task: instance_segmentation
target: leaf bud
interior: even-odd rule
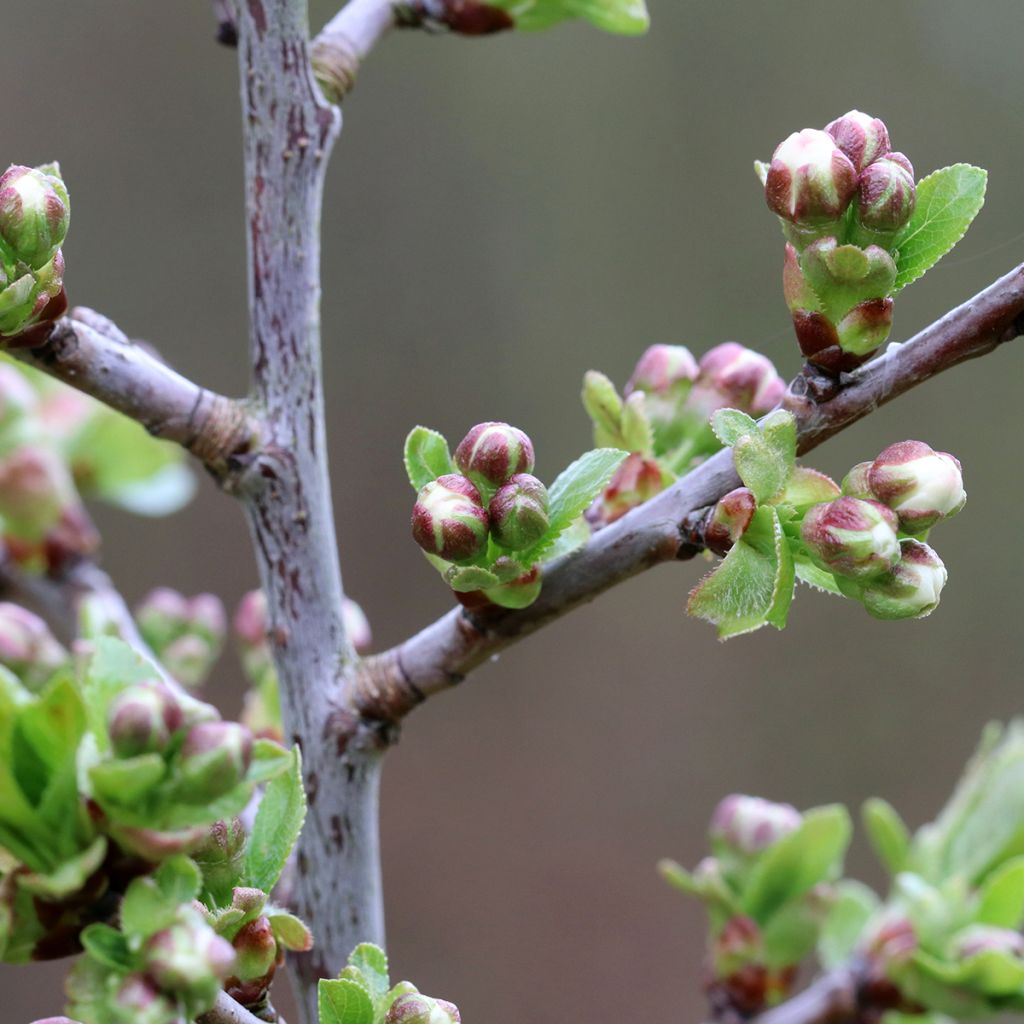
[[[890,570],[900,560],[900,546],[897,534],[899,524],[896,515],[880,502],[845,496],[811,507],[801,523],[801,538],[815,564],[826,571],[854,579],[868,579]]]
[[[0,602],[0,662],[21,679],[29,689],[39,689],[58,668],[68,663],[70,655],[53,635],[44,620],[30,611],[14,603]]]
[[[926,617],[938,606],[941,592],[947,580],[947,572],[941,560],[934,550],[926,544],[912,539],[906,539],[901,542],[901,559],[891,570],[876,578],[865,581],[847,581],[837,577],[837,582],[844,594],[861,601],[870,615],[885,620]]]
[[[705,527],[704,539],[706,547],[715,554],[724,557],[738,540],[745,534],[757,509],[757,501],[753,493],[745,487],[740,487],[723,496],[714,507]]]
[[[457,1007],[448,1001],[428,997],[417,992],[404,994],[398,997],[390,1008],[385,1018],[384,1024],[461,1024],[461,1016]]]
[[[858,195],[857,216],[860,224],[871,231],[889,234],[894,234],[906,225],[913,212],[916,199],[916,191],[913,168],[909,160],[901,153],[889,153],[871,164],[862,171],[858,180]]]
[[[852,110],[828,124],[825,130],[834,139],[837,146],[851,161],[858,173],[862,172],[866,167],[889,152],[890,144],[889,134],[885,125],[881,120],[856,110]]]
[[[861,302],[842,318],[836,326],[836,331],[841,351],[860,357],[868,357],[887,340],[892,328],[893,320],[893,299],[889,297],[871,299]]]
[[[129,758],[147,753],[162,753],[168,746],[172,737],[183,725],[182,710],[172,694],[162,682],[154,680],[133,684],[120,693],[111,704],[108,713],[108,731],[113,752],[120,758]]]
[[[734,408],[757,417],[771,410],[781,399],[787,387],[768,358],[735,342],[726,342],[709,350],[700,360],[698,376],[688,402],[689,407],[705,420],[720,408]]]
[[[510,550],[519,551],[530,547],[542,538],[549,526],[548,505],[548,493],[542,482],[531,474],[521,473],[513,477],[496,491],[488,507],[488,515],[494,539],[499,545]]]
[[[483,592],[487,600],[501,607],[519,609],[527,607],[535,601],[540,593],[542,585],[542,573],[539,565],[534,565],[527,572],[512,580],[491,588]],[[467,595],[456,595],[461,599]]]
[[[844,213],[856,192],[858,175],[855,166],[828,132],[812,129],[806,129],[792,134],[776,148],[768,169],[765,188],[767,205],[780,217],[798,227],[816,228],[836,222]]]
[[[69,220],[68,194],[56,164],[34,169],[13,164],[0,178],[0,258],[5,254],[35,270],[50,262],[66,236]]]
[[[531,473],[534,467],[534,449],[530,439],[522,430],[501,422],[486,422],[474,426],[455,449],[454,460],[458,470],[483,490],[501,486],[519,473]]]
[[[428,484],[419,493],[412,514],[412,535],[417,544],[426,552],[452,562],[470,561],[485,550],[489,532],[489,519],[478,490],[470,480],[457,474],[447,474]]]
[[[205,888],[211,893],[219,904],[227,903],[238,880],[244,873],[244,859],[247,843],[247,834],[240,817],[215,821],[207,831],[205,840],[191,855],[202,871]]]
[[[619,465],[601,496],[591,511],[587,517],[603,526],[616,521],[632,509],[646,502],[664,489],[664,474],[658,462],[639,453],[632,453]]]
[[[152,935],[143,947],[143,955],[148,973],[162,990],[181,995],[187,999],[212,999],[235,964],[235,953],[230,943],[219,936],[193,912],[182,913],[179,920]]]
[[[793,805],[769,802],[763,798],[734,794],[722,799],[712,817],[709,830],[712,839],[742,854],[751,855],[762,851],[798,828],[802,821],[802,816]]]
[[[278,957],[278,948],[270,922],[264,914],[246,923],[236,934],[232,941],[236,957],[236,963],[232,974],[240,981],[250,981],[263,978],[274,968]]]
[[[180,771],[182,781],[194,799],[213,799],[226,793],[242,782],[251,764],[253,740],[250,730],[241,724],[232,722],[206,722],[193,726],[186,735],[180,754]]]
[[[916,534],[928,529],[941,520],[951,517],[961,510],[966,502],[961,466],[957,459],[948,453],[935,452],[928,444],[917,441],[904,441],[889,446],[875,460],[868,471],[868,482],[874,494],[898,515],[901,527],[905,532]]]

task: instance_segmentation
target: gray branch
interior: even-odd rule
[[[265,1024],[225,993],[221,992],[218,996],[214,1007],[205,1014],[197,1018],[196,1024]]]
[[[311,59],[317,79],[326,97],[333,103],[339,103],[353,89],[362,61],[397,22],[398,5],[395,0],[349,0],[316,37],[311,48]]]

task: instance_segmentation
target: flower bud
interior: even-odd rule
[[[889,446],[873,462],[868,472],[868,482],[875,495],[898,514],[902,530],[909,533],[919,533],[928,529],[940,520],[951,517],[962,509],[966,500],[960,463],[951,454],[936,452],[924,442],[904,441]]]
[[[618,467],[602,495],[588,514],[588,518],[602,526],[616,521],[632,509],[642,504],[664,489],[664,474],[656,460],[645,457],[639,453],[632,453]]]
[[[870,486],[868,475],[872,462],[866,461],[854,466],[842,480],[841,488],[843,495],[873,501],[877,500]]]
[[[862,602],[870,615],[885,620],[926,617],[938,606],[941,592],[947,580],[947,572],[939,556],[926,544],[910,539],[901,541],[901,560],[888,572],[876,578],[857,582],[837,578],[837,582],[844,593]]]
[[[449,473],[426,485],[419,493],[412,515],[412,535],[417,544],[428,553],[452,562],[469,561],[485,550],[489,531],[488,515],[478,490],[468,478]]]
[[[18,676],[29,689],[36,689],[42,686],[58,668],[68,663],[70,656],[66,649],[58,642],[43,619],[26,609],[10,602],[0,602],[0,662]]]
[[[900,560],[900,547],[897,535],[898,521],[894,513],[879,502],[844,496],[812,507],[805,516],[801,525],[801,538],[815,564],[827,571],[853,579],[868,579],[890,570]]]
[[[196,999],[212,998],[220,988],[221,983],[235,965],[235,953],[230,943],[220,937],[196,915],[188,912],[179,920],[154,934],[144,945],[143,954],[148,973],[162,990]]]
[[[762,851],[799,827],[802,822],[802,815],[791,805],[771,802],[758,797],[733,794],[722,800],[713,814],[709,829],[711,838],[743,854],[752,855]]]
[[[837,221],[845,211],[856,192],[857,172],[853,164],[837,145],[832,136],[824,131],[806,129],[792,134],[778,146],[774,153],[768,170],[765,191],[767,204],[779,217],[800,227],[825,225]]]
[[[839,344],[843,352],[860,357],[868,357],[887,340],[892,328],[893,320],[893,299],[889,297],[866,300],[860,303],[838,322],[836,328]]]
[[[244,872],[244,858],[247,842],[247,834],[240,817],[215,822],[209,827],[204,842],[191,855],[202,871],[205,887],[214,897],[219,905],[224,905],[229,901],[233,888]]]
[[[3,520],[5,533],[23,540],[39,541],[59,522],[63,512],[70,507],[79,505],[74,487],[65,465],[56,452],[47,447],[26,444],[10,452],[0,462],[0,516]]]
[[[208,722],[193,726],[186,736],[181,751],[180,768],[181,778],[193,798],[213,799],[231,790],[243,780],[251,764],[253,740],[250,730],[241,724],[230,722]]]
[[[362,608],[357,602],[346,596],[343,601],[342,614],[345,631],[357,653],[364,654],[372,647],[372,631],[369,621]]]
[[[120,758],[128,758],[147,753],[162,753],[167,747],[173,735],[183,724],[182,710],[164,683],[154,680],[135,684],[127,688],[111,703],[108,713],[108,731],[113,752]]]
[[[50,1017],[33,1021],[32,1024],[79,1024],[81,1023],[64,1016],[59,1016],[57,1017]]]
[[[233,628],[237,639],[244,652],[266,646],[267,642],[268,616],[266,597],[261,588],[246,593],[240,601],[233,619]]]
[[[901,153],[889,153],[866,167],[858,178],[858,198],[857,215],[860,225],[872,231],[893,234],[905,226],[913,213],[916,197],[916,191],[913,168],[909,160]]]
[[[657,344],[651,346],[645,351],[636,365],[623,392],[627,397],[635,391],[641,391],[650,396],[674,397],[684,401],[698,372],[697,363],[690,351],[684,346]]]
[[[384,1024],[461,1024],[461,1016],[457,1007],[453,1004],[444,1000],[436,999],[417,993],[408,993],[398,997],[390,1008],[385,1018]]]
[[[740,487],[723,496],[715,506],[705,528],[704,541],[708,549],[718,555],[724,557],[738,540],[745,534],[757,509],[757,501],[753,493],[745,487]]]
[[[549,527],[547,490],[539,479],[527,473],[521,473],[513,477],[496,491],[488,507],[488,516],[495,541],[501,546],[514,551],[524,550],[540,540]]]
[[[890,144],[889,136],[886,126],[880,119],[874,118],[857,110],[852,110],[827,125],[825,130],[834,140],[839,149],[850,159],[858,173],[862,172],[866,167],[889,152]]]
[[[771,410],[781,399],[787,388],[768,358],[735,342],[726,342],[711,349],[700,359],[698,376],[687,405],[705,420],[720,408],[734,408],[758,417]]]
[[[1019,958],[1024,958],[1024,935],[1017,931],[1006,928],[988,925],[973,925],[964,929],[954,936],[951,945],[952,954],[956,960],[965,960],[983,953],[992,952],[1007,954]]]
[[[69,220],[68,194],[56,164],[35,169],[16,165],[11,166],[0,178],[0,257],[6,252],[15,260],[37,269],[50,261],[66,236]]]
[[[242,981],[249,981],[265,977],[275,965],[278,955],[278,947],[268,918],[262,915],[248,922],[237,933],[232,941],[237,961],[232,975]]]
[[[904,963],[910,959],[918,948],[917,934],[911,921],[902,913],[893,911],[884,915],[876,924],[871,927],[861,943],[864,954],[872,961],[879,963],[884,967],[891,964]]]
[[[156,864],[177,853],[190,853],[203,843],[207,830],[202,826],[196,826],[170,831],[162,831],[138,827],[122,826],[111,822],[108,826],[111,835],[122,849],[144,860]]]
[[[113,1000],[114,1020],[124,1024],[166,1024],[168,1020],[173,1020],[176,1010],[172,1002],[156,988],[152,981],[140,974],[133,974],[126,977]]]
[[[472,428],[458,446],[454,455],[455,464],[461,472],[482,489],[501,486],[519,473],[531,473],[534,467],[534,451],[531,439],[522,431],[503,422],[485,422]]]

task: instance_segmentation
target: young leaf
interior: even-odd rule
[[[910,220],[896,241],[898,274],[894,291],[898,291],[924,274],[960,240],[984,203],[987,175],[985,170],[966,164],[955,164],[932,173],[918,183],[915,208]]]
[[[677,862],[670,859],[664,859],[658,862],[658,871],[669,884],[680,891],[690,895],[702,896],[703,890],[693,875]]]
[[[201,885],[201,876],[195,863],[186,857],[178,855],[163,863],[154,875],[136,879],[129,886],[121,904],[120,913],[121,928],[126,935],[148,937],[171,923],[182,905],[198,897]]]
[[[978,894],[979,904],[975,919],[978,923],[1015,930],[1019,929],[1024,918],[1024,856],[1019,856],[1008,861],[996,870],[985,880]]]
[[[646,413],[646,397],[644,392],[636,391],[631,394],[624,404],[622,422],[622,447],[631,452],[638,452],[646,456],[652,455],[654,448],[654,438],[653,429]]]
[[[850,839],[851,825],[846,809],[837,804],[805,812],[801,826],[764,851],[753,867],[743,899],[744,911],[756,921],[764,922],[784,904],[801,896],[820,882],[827,879],[840,864]]]
[[[349,955],[348,964],[360,972],[375,1007],[379,1007],[390,989],[390,985],[387,956],[381,948],[371,943],[362,943]]]
[[[815,565],[804,552],[797,550],[794,556],[795,572],[796,578],[815,589],[838,596],[843,596],[836,583],[833,575]]]
[[[276,883],[299,836],[306,814],[306,799],[302,781],[301,758],[297,747],[291,753],[291,768],[268,782],[258,809],[246,852],[246,879],[251,886],[270,893]]]
[[[854,880],[844,880],[836,885],[836,896],[826,916],[818,941],[818,956],[826,970],[838,968],[850,962],[856,950],[866,925],[880,903],[876,894],[866,886]]]
[[[622,445],[622,420],[624,412],[624,405],[613,382],[605,375],[599,371],[591,370],[585,374],[581,397],[584,407],[594,426],[594,443],[599,447],[618,447]]]
[[[365,989],[356,982],[346,977],[334,980],[320,980],[318,987],[319,1024],[374,1024],[374,1008],[371,998]]]
[[[132,957],[127,938],[121,932],[106,924],[96,923],[88,926],[81,933],[80,940],[86,952],[96,961],[116,971],[122,971],[131,967]]]
[[[759,504],[768,502],[777,497],[784,488],[793,468],[793,456],[788,455],[785,446],[759,432],[742,436],[733,446],[733,453],[736,470],[744,484],[753,492]]]
[[[301,919],[289,913],[272,908],[267,908],[266,916],[269,922],[275,938],[281,946],[289,950],[304,952],[309,951],[313,944],[313,938],[309,929]]]
[[[404,461],[407,474],[412,487],[418,492],[427,484],[441,476],[455,472],[446,439],[438,432],[422,426],[417,426],[410,433],[405,441]]]
[[[750,415],[739,410],[729,408],[716,411],[711,418],[711,427],[716,436],[723,445],[730,447],[734,446],[743,436],[759,433],[757,423]]]
[[[452,590],[462,593],[471,592],[486,589],[497,585],[501,582],[496,575],[488,570],[477,566],[452,566],[444,572],[445,578]]]
[[[906,869],[911,840],[909,830],[895,809],[885,799],[873,798],[866,801],[862,809],[862,820],[872,846],[878,858],[892,876]]]
[[[650,21],[644,0],[564,0],[565,8],[570,14],[587,20],[602,30],[613,33],[635,35],[648,31]]]

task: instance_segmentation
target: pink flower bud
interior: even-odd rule
[[[674,395],[684,400],[699,370],[696,361],[687,347],[657,344],[649,347],[640,358],[624,390],[627,397],[635,391],[641,391],[650,396],[663,396]]]
[[[947,572],[939,556],[928,545],[911,539],[901,541],[901,560],[887,573],[866,581],[846,581],[839,577],[836,581],[845,594],[861,601],[870,615],[885,620],[926,617],[938,606],[941,592],[947,580]]]
[[[889,152],[890,142],[887,128],[881,120],[856,110],[851,111],[827,125],[825,130],[834,139],[837,146],[852,162],[857,172],[861,172],[869,165]]]
[[[615,521],[632,509],[642,504],[664,489],[664,477],[661,467],[655,460],[647,458],[639,453],[632,453],[620,464],[602,495],[588,514],[589,518],[601,525],[605,525]]]
[[[30,689],[34,689],[46,682],[59,667],[68,663],[70,655],[51,633],[44,620],[27,609],[12,603],[0,602],[0,662],[16,674]]]
[[[735,408],[755,416],[762,415],[775,407],[785,392],[786,385],[778,375],[771,361],[762,355],[734,342],[726,342],[711,349],[700,359],[698,376],[687,404],[702,418],[707,418],[720,408]]]
[[[854,466],[842,480],[841,488],[843,495],[873,501],[877,499],[870,486],[868,475],[872,463],[868,460]]]
[[[157,932],[147,941],[142,951],[148,973],[162,990],[192,998],[212,997],[235,964],[235,953],[230,943],[220,937],[196,915],[188,914],[170,926]]]
[[[905,533],[921,533],[942,519],[951,517],[962,509],[966,500],[960,463],[952,455],[935,451],[920,441],[904,441],[889,446],[873,462],[868,472],[869,485],[877,498],[895,511]]]
[[[180,754],[180,770],[182,782],[187,786],[191,797],[213,799],[231,790],[243,780],[251,764],[253,740],[250,730],[241,724],[230,722],[206,722],[193,726],[186,736]]]
[[[108,713],[108,731],[112,748],[118,757],[129,758],[146,753],[163,752],[183,723],[182,710],[173,695],[162,682],[155,680],[132,685],[126,689],[111,703]]]
[[[1006,954],[1019,958],[1024,958],[1024,935],[1017,931],[1006,928],[987,925],[972,925],[958,933],[952,940],[952,953],[957,960],[965,960],[983,953],[994,952]]]
[[[501,486],[518,473],[531,473],[534,467],[534,451],[531,439],[522,431],[503,422],[485,422],[473,427],[457,447],[453,459],[460,472],[482,489]]]
[[[894,911],[885,915],[869,932],[862,944],[864,952],[869,959],[882,965],[906,963],[918,949],[918,939],[912,923],[907,917],[900,913]]]
[[[78,503],[74,488],[65,464],[52,449],[37,445],[24,445],[8,453],[0,462],[0,513],[7,533],[23,540],[41,540],[59,521],[63,512]]]
[[[889,153],[865,168],[858,179],[858,201],[857,214],[859,222],[870,230],[887,233],[894,233],[906,225],[912,215],[916,198],[916,191],[913,168],[909,160],[901,153]]]
[[[722,800],[711,817],[710,834],[713,840],[717,840],[743,854],[750,855],[755,854],[770,846],[799,827],[802,821],[802,815],[791,805],[770,802],[761,798],[734,794]]]
[[[705,528],[705,544],[710,551],[723,557],[744,534],[748,529],[757,508],[757,502],[753,493],[744,486],[727,493],[715,506]]]
[[[890,509],[878,502],[851,497],[840,497],[831,501],[814,506],[806,514],[801,525],[801,538],[815,564],[827,571],[853,579],[867,579],[889,571],[900,559],[897,517]]]
[[[245,594],[239,603],[233,619],[233,629],[240,644],[248,649],[267,645],[267,630],[268,626],[266,598],[262,590],[256,589]]]
[[[398,997],[388,1011],[384,1024],[461,1024],[461,1018],[458,1008],[453,1004],[444,1000],[436,999],[417,993],[408,993]]]
[[[342,612],[343,620],[346,633],[358,654],[365,654],[372,645],[372,632],[369,620],[358,603],[346,596],[343,601]]]
[[[69,207],[67,191],[58,173],[46,173],[57,170],[55,166],[37,169],[13,165],[0,178],[0,253],[6,250],[15,259],[36,270],[50,261],[66,236],[69,220]]]
[[[832,136],[824,131],[806,129],[791,135],[776,148],[768,171],[766,185],[766,200],[770,209],[784,219],[799,226],[817,226],[836,221],[842,216],[856,192],[857,172],[853,164],[837,145]]]
[[[488,515],[494,539],[501,546],[513,551],[519,551],[530,547],[542,538],[549,526],[547,490],[539,479],[527,473],[521,473],[513,477],[496,491],[488,507]]]
[[[417,544],[425,551],[451,562],[461,562],[473,559],[485,549],[489,532],[489,520],[479,492],[472,482],[463,476],[449,473],[428,484],[419,492],[412,516],[412,535]]]

